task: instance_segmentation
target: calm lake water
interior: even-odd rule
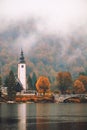
[[[19,104],[8,104],[2,103],[4,104],[0,104],[0,130],[87,130],[87,104],[73,104],[75,103],[70,104],[66,103],[68,104],[61,103],[61,104],[50,103],[42,104],[39,103],[35,104],[36,103],[27,104],[23,103]]]

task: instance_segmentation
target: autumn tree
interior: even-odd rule
[[[74,93],[80,94],[85,92],[85,88],[83,83],[79,80],[76,80],[74,83],[73,88],[74,86]]]
[[[87,90],[87,76],[83,75],[80,75],[78,78],[78,80],[82,82],[86,90]]]
[[[70,73],[68,72],[58,72],[57,77],[56,76],[57,80],[58,86],[62,94],[66,93],[66,90],[72,86],[72,77]]]
[[[49,90],[50,86],[50,83],[48,78],[43,76],[40,76],[38,80],[37,81],[36,86],[37,90],[39,93],[43,93],[45,96],[45,93]]]

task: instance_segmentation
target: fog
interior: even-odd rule
[[[26,20],[32,17],[39,19],[43,19],[43,22],[41,22],[39,29],[46,29],[46,31],[48,31],[56,33],[59,31],[61,32],[61,31],[65,33],[66,32],[68,32],[80,26],[86,26],[87,20],[87,1],[85,0],[35,0],[37,1],[33,0],[0,0],[0,31],[3,30],[5,30],[8,26],[10,24],[16,22],[14,21],[19,21]],[[2,25],[3,22],[3,27]]]
[[[82,54],[83,48],[86,48],[87,46],[86,42],[87,42],[86,38],[87,32],[87,1],[85,0],[35,0],[0,0],[0,36],[8,35],[9,38],[7,39],[4,37],[7,41],[6,42],[10,43],[8,39],[12,37],[16,31],[17,35],[11,42],[11,43],[15,43],[14,46],[20,50],[20,48],[23,48],[24,51],[28,52],[31,47],[37,43],[41,41],[40,40],[45,34],[47,38],[47,36],[52,34],[57,36],[60,38],[61,36],[62,41],[59,43],[56,44],[61,44],[62,47],[61,52],[61,58],[65,57],[66,54],[67,56],[67,52],[70,48],[71,49],[72,55],[70,55],[67,60],[68,63],[70,63],[77,59],[79,57],[83,58],[83,52]],[[73,52],[71,45],[71,44],[75,43],[76,44],[77,44],[75,49]],[[75,41],[73,43],[71,41]],[[9,33],[10,31],[10,35]]]

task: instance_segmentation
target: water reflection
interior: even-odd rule
[[[86,130],[87,128],[87,104],[34,104],[36,103],[28,104],[24,103],[22,104],[0,104],[0,130]]]
[[[17,107],[15,107],[15,104],[10,105],[12,104],[6,104],[2,103],[4,104],[0,104],[0,130],[16,130],[17,126],[18,119],[14,117],[16,116],[14,115],[17,115],[18,114],[17,109]]]
[[[18,130],[26,130],[26,115],[27,117],[26,112],[26,104],[21,104],[19,105],[18,106],[18,115],[19,121],[18,126]]]
[[[36,122],[37,130],[42,130],[42,129],[46,130],[50,130],[49,125],[49,118],[46,116],[50,115],[50,107],[48,103],[48,105],[44,104],[45,105],[41,104],[37,104],[36,109],[36,115],[37,117]],[[44,112],[44,116],[43,114]]]

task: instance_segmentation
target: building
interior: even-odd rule
[[[26,79],[26,65],[24,55],[22,50],[21,49],[20,60],[19,58],[18,69],[18,79],[21,83],[23,87],[23,88],[25,92],[27,88]]]

